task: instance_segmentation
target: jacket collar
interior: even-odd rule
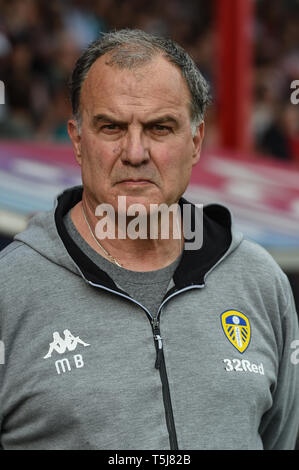
[[[174,274],[173,279],[175,286],[170,290],[173,292],[184,288],[188,286],[204,284],[205,276],[224,255],[228,250],[232,242],[231,221],[230,211],[223,206],[217,204],[213,204],[204,207],[203,212],[203,242],[201,248],[194,250],[184,250],[181,261]],[[55,222],[58,233],[66,249],[87,280],[95,283],[103,285],[108,288],[123,293],[116,285],[111,277],[104,271],[99,268],[90,258],[86,256],[73,240],[68,233],[63,222],[63,218],[71,208],[75,206],[82,198],[83,186],[78,186],[65,190],[57,199],[57,203],[55,211]],[[182,210],[184,204],[191,204],[191,227],[194,231],[195,223],[195,214],[196,206],[185,199],[181,198],[179,203]]]

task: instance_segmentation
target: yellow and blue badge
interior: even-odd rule
[[[241,312],[234,310],[227,310],[221,314],[221,324],[225,335],[232,345],[241,353],[245,351],[249,345],[251,337],[251,329],[249,321],[247,317]]]

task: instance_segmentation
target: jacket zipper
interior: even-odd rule
[[[156,350],[157,352],[155,365],[156,369],[159,369],[162,385],[162,392],[166,418],[166,422],[169,435],[170,447],[171,450],[179,450],[178,445],[173,412],[170,393],[169,385],[166,368],[164,355],[163,350],[163,340],[160,333],[159,322],[155,316],[152,322],[153,330],[154,334],[154,338],[156,341]]]
[[[155,366],[156,369],[160,369],[161,362],[163,350],[163,340],[161,336],[159,325],[159,320],[158,322],[157,317],[154,317],[151,322],[153,327],[154,339],[157,341],[156,346],[156,353],[157,351]]]
[[[156,316],[153,317],[151,322],[156,343],[156,359],[155,366],[157,370],[159,368],[162,385],[162,389],[166,418],[166,422],[168,430],[171,450],[179,450],[175,425],[169,385],[163,349],[163,339],[161,336],[160,327],[159,316],[165,303],[171,298],[179,294],[184,291],[189,290],[193,288],[201,288],[205,285],[193,285],[180,290],[175,292],[164,300],[160,306]]]
[[[174,293],[163,301],[159,308],[157,315],[153,317],[149,311],[140,303],[130,297],[108,288],[89,281],[83,276],[90,285],[106,290],[128,299],[142,308],[146,313],[151,323],[155,342],[156,352],[155,368],[159,370],[162,384],[162,392],[165,411],[167,428],[169,433],[170,449],[173,450],[179,450],[178,445],[175,425],[171,400],[169,385],[167,374],[164,354],[163,349],[163,340],[161,336],[159,319],[158,318],[165,303],[171,298],[187,290],[204,287],[204,285],[193,285],[180,290]]]

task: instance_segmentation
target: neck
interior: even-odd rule
[[[84,201],[80,201],[71,211],[71,217],[74,224],[81,235],[90,246],[99,254],[110,261],[120,265],[127,269],[137,271],[148,271],[160,269],[174,262],[181,253],[184,245],[184,238],[182,228],[173,230],[172,221],[172,216],[169,222],[169,237],[164,239],[159,225],[156,235],[157,238],[151,238],[149,229],[146,234],[148,237],[132,239],[128,234],[130,221],[126,226],[126,237],[122,228],[120,232],[118,226],[115,227],[115,238],[96,238],[100,231],[96,229],[99,220],[94,214],[92,210]],[[86,217],[85,221],[84,212]]]

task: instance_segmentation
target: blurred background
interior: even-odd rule
[[[0,0],[0,249],[10,242],[14,234],[24,229],[30,217],[37,211],[51,209],[56,195],[66,187],[80,183],[80,172],[73,155],[66,129],[66,121],[72,115],[68,92],[68,82],[76,60],[84,48],[102,32],[129,27],[171,37],[188,51],[210,83],[214,100],[207,113],[205,142],[200,163],[195,167],[186,197],[198,203],[220,202],[231,208],[236,225],[250,238],[268,249],[289,277],[299,312],[299,86],[294,88],[299,77],[299,0],[162,0],[50,0]]]

